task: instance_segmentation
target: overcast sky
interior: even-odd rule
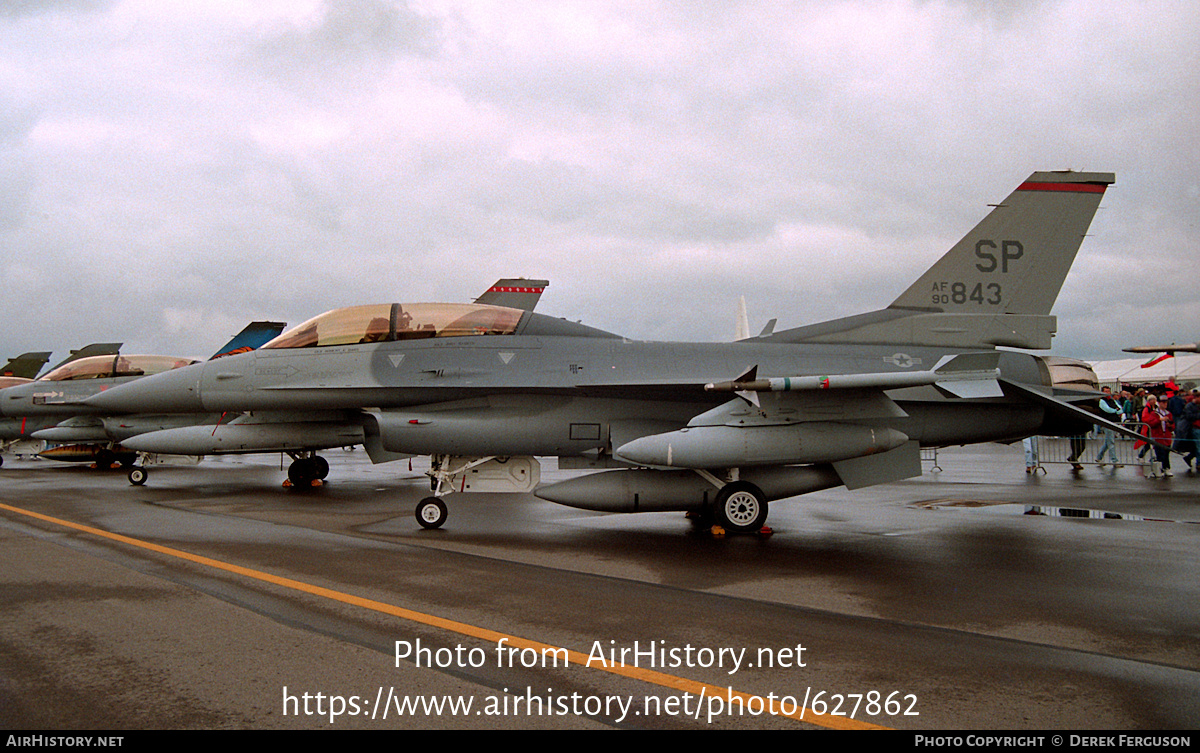
[[[28,350],[65,351],[92,341],[125,341],[125,351],[207,356],[252,318],[300,321],[334,307],[388,301],[471,300],[500,276],[546,277],[552,281],[538,309],[635,338],[715,341],[733,337],[738,296],[746,296],[753,331],[775,316],[781,329],[885,307],[1033,170],[1073,168],[1117,173],[1057,303],[1056,355],[1115,359],[1124,345],[1200,340],[1200,282],[1196,239],[1200,202],[1200,4],[1185,2],[709,2],[277,0],[171,3],[154,0],[9,0],[0,6],[0,275],[3,284],[0,359]]]

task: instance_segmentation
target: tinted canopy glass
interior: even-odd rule
[[[524,312],[518,309],[477,304],[420,303],[415,304],[392,303],[349,307],[324,313],[287,331],[265,345],[263,349],[301,348],[441,337],[508,335],[514,332]]]
[[[196,363],[196,360],[176,357],[152,355],[102,355],[80,359],[64,364],[45,375],[38,381],[66,381],[86,379],[143,376],[160,373]]]

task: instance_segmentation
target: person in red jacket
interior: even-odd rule
[[[1170,450],[1163,447],[1169,448],[1173,434],[1174,420],[1171,413],[1151,394],[1147,396],[1145,408],[1142,413],[1141,420],[1146,426],[1146,436],[1159,443],[1153,447],[1162,472],[1162,477],[1168,477],[1173,476],[1170,470],[1169,461]],[[1158,477],[1153,466],[1149,477],[1153,478]]]

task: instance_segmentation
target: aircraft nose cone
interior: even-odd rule
[[[110,389],[88,398],[84,403],[90,406],[115,413],[182,413],[203,411],[200,384],[205,364],[196,364],[163,373],[145,377]]]

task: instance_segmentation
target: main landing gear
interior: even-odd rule
[[[288,469],[288,481],[293,488],[308,488],[316,486],[328,476],[330,468],[327,460],[320,456],[314,454],[302,455],[289,453],[293,460]]]
[[[762,535],[770,535],[771,531],[764,525],[768,514],[768,502],[766,496],[757,485],[739,479],[739,468],[730,468],[724,480],[705,470],[696,468],[695,472],[718,489],[718,491],[710,510],[715,523],[712,530],[715,535],[720,535],[726,532],[741,533],[756,533]]]
[[[714,513],[717,523],[728,531],[743,533],[752,533],[760,531],[764,526],[768,513],[768,504],[762,491],[756,485],[741,481],[734,481],[722,487],[716,497],[714,504]]]

